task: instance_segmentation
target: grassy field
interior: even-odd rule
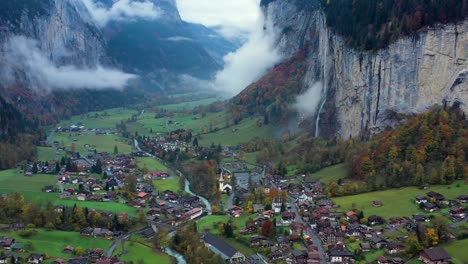
[[[157,180],[153,180],[153,183],[157,191],[162,192],[166,190],[170,190],[177,193],[181,191],[181,189],[179,185],[179,180],[177,177],[173,177],[173,178]]]
[[[123,120],[130,118],[134,114],[139,113],[135,110],[131,109],[118,108],[110,109],[105,111],[97,112],[92,112],[85,114],[72,117],[70,120],[65,120],[60,122],[59,126],[69,126],[75,124],[76,126],[80,121],[84,127],[89,128],[115,128],[115,125],[119,123]]]
[[[432,186],[427,190],[420,190],[415,187],[409,187],[362,194],[335,198],[332,200],[337,204],[341,206],[341,210],[346,211],[350,210],[355,203],[357,209],[364,211],[364,215],[367,217],[375,214],[387,218],[394,216],[411,216],[412,214],[423,213],[414,202],[415,195],[424,195],[431,190],[443,194],[448,199],[453,199],[459,195],[467,193],[467,186],[461,180],[449,185],[444,185]],[[373,207],[371,202],[375,200],[383,201],[383,207]],[[460,187],[456,187],[459,183]]]
[[[106,202],[79,201],[75,200],[56,200],[54,204],[57,205],[62,205],[70,207],[73,207],[76,203],[77,207],[93,209],[100,211],[107,211],[116,213],[125,212],[132,216],[136,216],[136,209],[132,207],[125,204]]]
[[[38,155],[38,159],[39,161],[43,161],[60,160],[65,154],[66,153],[62,151],[58,151],[56,148],[46,147],[37,147]]]
[[[339,181],[337,180],[342,179],[346,177],[346,172],[345,165],[343,164],[340,164],[332,166],[323,169],[315,173],[311,174],[311,178],[319,180],[325,183],[334,182]]]
[[[45,205],[48,201],[52,202],[59,198],[57,193],[45,193],[41,190],[44,186],[49,185],[55,185],[56,181],[56,177],[52,175],[46,175],[38,174],[31,177],[27,177],[17,171],[18,170],[13,169],[11,170],[0,171],[0,193],[4,193],[19,192],[24,196],[26,201],[33,201],[39,204]]]
[[[161,162],[154,158],[148,157],[138,157],[136,158],[137,166],[143,170],[145,163],[147,167],[149,171],[149,172],[153,172],[160,171],[170,172],[169,168],[168,168],[163,164]],[[171,174],[172,176],[172,171]]]
[[[92,152],[91,148],[86,148],[85,144],[95,147],[98,152],[107,152],[112,154],[114,151],[114,147],[117,146],[119,153],[131,153],[133,149],[131,145],[124,139],[120,137],[111,135],[83,135],[75,136],[70,133],[62,133],[58,134],[54,134],[53,141],[57,141],[64,145],[66,148],[70,149],[72,144],[74,142],[76,151],[80,152],[80,154],[85,155]]]
[[[270,136],[273,132],[273,127],[269,125],[267,126],[257,127],[256,123],[257,119],[255,118],[243,119],[238,125],[227,128],[219,130],[219,131],[203,135],[199,141],[200,144],[207,146],[213,143],[217,145],[220,144],[224,146],[235,146],[240,143],[247,142],[257,137],[261,137]]]
[[[172,111],[179,111],[190,110],[198,106],[207,105],[215,102],[219,100],[215,98],[206,98],[208,99],[197,100],[199,101],[186,102],[175,104],[173,104],[163,105],[159,107],[161,108]]]
[[[224,215],[210,215],[199,220],[197,223],[198,232],[203,232],[205,227],[209,227],[211,233],[216,234],[220,234],[218,227],[214,227],[213,223],[222,222],[224,223],[228,221],[229,217],[230,216]]]
[[[466,240],[462,240],[454,242],[448,245],[444,246],[444,248],[449,254],[452,258],[452,262],[456,264],[459,264],[468,263],[468,239],[464,239]]]
[[[104,239],[94,239],[80,236],[79,233],[74,232],[54,231],[47,231],[43,229],[37,229],[37,235],[30,238],[23,238],[14,232],[0,232],[0,235],[14,237],[18,241],[24,245],[28,242],[32,243],[34,248],[31,252],[38,252],[49,255],[52,260],[48,262],[52,263],[53,259],[58,257],[65,258],[70,258],[73,256],[62,252],[63,248],[69,245],[75,248],[78,247],[83,247],[84,249],[93,248],[101,248],[105,250],[109,249],[112,242]]]
[[[173,117],[159,118],[154,117],[155,113],[147,112],[138,117],[138,121],[127,125],[128,131],[132,134],[136,132],[141,135],[155,135],[159,133],[164,134],[174,130],[181,129],[193,130],[193,134],[204,133],[208,132],[212,127],[212,129],[225,127],[227,117],[225,112],[215,113],[207,113],[204,118],[201,114],[195,115],[177,115]],[[170,120],[174,121],[171,123],[168,121]],[[149,133],[152,129],[153,133]]]
[[[140,260],[144,261],[141,263],[150,264],[168,264],[172,263],[169,256],[162,253],[158,253],[154,252],[151,248],[136,241],[131,240],[125,243],[125,250],[128,251],[128,254],[122,255],[122,250],[119,244],[114,252],[114,255],[119,257],[120,260],[125,261],[132,261],[135,263]]]

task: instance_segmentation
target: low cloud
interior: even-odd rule
[[[307,117],[315,115],[318,110],[321,99],[322,92],[323,86],[321,82],[315,82],[302,94],[297,96],[295,104],[293,106],[296,111],[303,117]]]
[[[125,87],[131,79],[138,77],[131,74],[124,73],[118,70],[105,68],[99,65],[95,68],[79,68],[73,65],[57,66],[47,58],[47,56],[39,49],[36,41],[22,36],[13,36],[6,44],[2,60],[3,65],[1,72],[6,81],[15,81],[19,78],[15,76],[18,72],[22,72],[32,88],[61,89],[77,89],[81,88],[104,89],[110,88],[117,89],[121,89]]]
[[[232,96],[237,94],[250,84],[256,81],[261,77],[273,66],[281,60],[282,56],[275,46],[276,38],[275,30],[271,21],[266,21],[262,16],[259,20],[255,29],[250,35],[246,43],[236,51],[227,55],[224,57],[225,67],[223,70],[217,73],[213,85],[214,89],[226,92]]]
[[[165,40],[177,42],[186,41],[193,41],[193,39],[181,36],[172,36],[174,37],[170,37]]]
[[[151,2],[147,0],[142,2],[135,1],[129,0],[119,0],[114,2],[112,6],[108,8],[100,3],[96,3],[95,0],[81,0],[88,10],[93,18],[99,26],[105,26],[109,22],[114,20],[117,21],[133,19],[137,18],[152,19],[157,19],[160,15],[160,10]]]

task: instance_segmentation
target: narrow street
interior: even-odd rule
[[[320,257],[320,264],[325,264],[327,263],[327,259],[326,254],[321,241],[318,237],[314,230],[312,230],[308,224],[303,221],[299,214],[298,209],[295,202],[295,198],[291,196],[289,196],[290,201],[289,204],[291,209],[289,210],[296,214],[296,218],[295,221],[299,222],[307,226],[308,234],[310,238],[313,243],[313,245],[317,247]]]

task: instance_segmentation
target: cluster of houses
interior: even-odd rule
[[[317,249],[323,247],[325,251],[325,255],[328,263],[353,263],[368,252],[384,252],[375,262],[379,264],[395,264],[404,263],[403,254],[406,249],[404,234],[415,231],[418,227],[430,221],[429,213],[435,212],[441,208],[449,208],[447,216],[454,221],[466,220],[466,213],[464,204],[468,203],[468,195],[461,195],[452,201],[448,201],[442,194],[432,191],[427,192],[425,196],[416,196],[414,201],[420,208],[415,208],[415,212],[421,209],[427,213],[420,212],[408,217],[394,217],[387,219],[378,215],[367,216],[365,224],[361,223],[362,215],[357,211],[342,212],[333,202],[324,195],[324,187],[320,182],[303,180],[304,184],[300,185],[277,176],[255,183],[254,191],[263,190],[267,196],[274,188],[280,191],[286,191],[289,197],[275,197],[272,201],[271,206],[262,204],[253,204],[249,211],[258,215],[251,221],[247,221],[246,225],[240,228],[240,235],[250,235],[250,243],[251,247],[262,249],[273,263],[281,259],[289,263],[320,263],[320,256]],[[419,257],[424,263],[449,263],[450,257],[442,247],[425,248],[420,252]],[[288,236],[280,235],[273,239],[259,234],[264,222],[270,219],[275,219],[275,225],[288,227]],[[235,194],[241,206],[232,205],[228,210],[232,217],[240,217],[244,212],[242,206],[249,198],[250,192],[236,185]],[[357,241],[360,256],[355,255],[355,248],[351,248],[347,245],[348,241]],[[291,246],[298,241],[304,241],[303,248],[298,250]],[[386,206],[380,201],[369,201],[373,207],[381,207]],[[320,243],[316,244],[312,243],[311,236],[316,236]],[[387,235],[403,229],[402,235]],[[226,175],[220,175],[220,183],[227,179]],[[290,203],[291,199],[295,204]]]

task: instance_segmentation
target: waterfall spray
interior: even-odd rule
[[[321,52],[323,68],[323,72],[322,74],[323,82],[322,80],[323,86],[322,91],[321,102],[319,108],[317,112],[315,128],[315,137],[319,137],[319,131],[320,113],[321,113],[326,102],[327,96],[328,87],[327,83],[328,77],[328,48],[329,50],[328,41],[329,43],[328,34],[328,30],[326,27],[325,21],[324,20],[323,29],[323,30],[321,34],[321,39],[320,43],[322,51]]]

